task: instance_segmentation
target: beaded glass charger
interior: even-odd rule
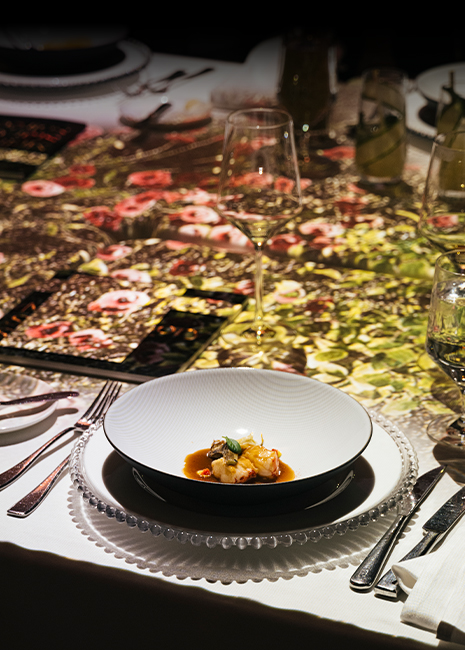
[[[71,510],[77,524],[90,540],[116,556],[143,569],[183,578],[229,581],[271,579],[302,574],[336,564],[343,559],[366,550],[368,525],[376,528],[368,542],[373,543],[383,533],[399,503],[411,489],[417,477],[418,461],[410,442],[397,427],[380,415],[370,412],[373,424],[373,436],[367,448],[355,464],[353,480],[341,493],[325,503],[284,515],[241,518],[193,512],[150,495],[134,479],[131,468],[114,450],[107,440],[102,429],[90,430],[78,440],[72,452],[70,470],[74,486],[71,495]],[[289,557],[289,546],[294,549]]]

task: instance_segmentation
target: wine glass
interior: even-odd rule
[[[465,247],[465,131],[452,131],[439,134],[434,141],[432,149],[420,214],[419,229],[420,233],[442,252]]]
[[[436,261],[427,332],[426,350],[429,355],[445,373],[454,380],[461,392],[461,416],[440,416],[432,421],[427,428],[427,433],[433,440],[461,447],[465,446],[465,249],[458,249],[442,254]]]
[[[226,121],[222,164],[219,182],[217,206],[219,212],[233,225],[246,235],[253,244],[255,252],[255,315],[253,321],[233,326],[243,344],[259,347],[271,342],[276,342],[276,329],[264,321],[263,303],[262,258],[263,248],[269,239],[281,229],[285,223],[301,211],[302,204],[298,166],[296,154],[292,118],[285,110],[271,108],[251,108],[237,111],[231,114]]]

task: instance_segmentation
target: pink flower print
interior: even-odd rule
[[[217,212],[210,207],[197,205],[189,205],[176,215],[175,216],[184,222],[197,224],[201,223],[208,224],[214,224],[219,223],[221,219]]]
[[[353,215],[358,214],[363,207],[365,207],[368,202],[367,198],[363,196],[347,196],[339,198],[334,203],[343,215]]]
[[[138,216],[145,212],[148,209],[154,206],[158,197],[156,193],[149,191],[131,196],[123,200],[114,206],[114,210],[120,217],[133,217]]]
[[[459,219],[457,214],[441,214],[443,215],[438,215],[430,217],[427,220],[428,224],[434,227],[441,228],[453,228],[459,224]]]
[[[248,237],[237,228],[230,224],[226,224],[222,225],[213,226],[209,235],[209,239],[221,243],[221,242],[233,244],[242,247],[251,247],[253,246]]]
[[[123,219],[123,218],[106,206],[97,206],[85,211],[82,216],[85,220],[99,228],[112,231],[117,231]]]
[[[323,151],[324,156],[333,160],[350,159],[354,157],[355,153],[355,148],[352,146],[348,146],[340,145],[342,146],[337,146]]]
[[[238,186],[242,185],[246,185],[256,187],[270,187],[273,182],[273,176],[268,173],[250,172],[238,178],[235,184]]]
[[[131,173],[128,177],[129,182],[134,185],[140,186],[159,187],[165,187],[172,184],[172,176],[169,171],[161,170],[146,170],[148,171],[143,171]]]
[[[117,279],[126,280],[132,282],[142,282],[148,284],[152,282],[151,275],[147,272],[136,269],[128,268],[126,269],[121,269],[113,271],[110,276]]]
[[[150,302],[149,296],[143,292],[128,290],[116,290],[105,293],[100,298],[88,304],[88,310],[91,311],[101,312],[105,314],[116,315],[128,315],[146,305]]]
[[[210,227],[206,225],[202,224],[185,224],[179,228],[179,233],[190,237],[207,238],[210,231]]]
[[[188,247],[189,245],[188,243],[177,240],[166,240],[164,243],[167,249],[172,250],[178,250],[183,249]]]
[[[189,190],[186,194],[182,195],[182,201],[190,203],[196,205],[212,205],[216,203],[216,195],[208,192],[200,188],[196,188],[193,190]]]
[[[132,252],[132,248],[121,244],[114,244],[102,249],[97,253],[97,257],[105,261],[113,261],[119,259],[128,255]]]
[[[329,238],[332,238],[340,236],[345,232],[345,228],[339,224],[333,224],[320,221],[306,221],[299,226],[299,230],[303,235],[322,236]]]
[[[106,348],[112,345],[112,339],[107,336],[102,330],[89,328],[87,329],[74,332],[69,335],[69,340],[70,344],[76,347],[80,352],[92,349]]]
[[[22,191],[34,197],[50,197],[58,195],[65,191],[64,187],[56,182],[47,180],[31,180],[22,184]]]
[[[284,192],[291,192],[295,185],[295,184],[294,180],[287,178],[283,177],[279,177],[275,180],[274,187],[277,191]]]
[[[64,336],[68,336],[71,330],[71,323],[67,321],[56,321],[34,326],[28,328],[25,333],[28,338],[58,338]]]
[[[190,262],[183,259],[180,259],[173,263],[173,264],[168,271],[169,274],[177,276],[187,276],[194,275],[204,270],[205,266]]]
[[[276,236],[272,238],[269,246],[270,250],[279,251],[287,251],[290,247],[301,244],[305,243],[305,240],[295,234],[290,233],[288,234],[284,233]]]

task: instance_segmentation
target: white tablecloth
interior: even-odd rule
[[[69,475],[64,475],[38,510],[24,520],[6,516],[6,510],[37,484],[53,469],[72,447],[74,442],[68,439],[54,447],[20,479],[0,493],[1,540],[34,551],[45,551],[66,558],[88,562],[99,566],[116,568],[146,576],[149,580],[166,581],[183,589],[192,589],[233,598],[249,599],[253,602],[280,610],[311,614],[328,621],[339,621],[363,630],[374,631],[393,638],[414,639],[434,647],[439,644],[431,633],[401,623],[400,617],[403,601],[390,602],[368,593],[356,593],[349,588],[349,578],[362,558],[392,520],[392,515],[346,535],[301,546],[295,544],[288,548],[280,546],[274,549],[201,549],[210,572],[216,554],[221,553],[222,562],[229,553],[232,562],[251,567],[274,562],[281,573],[285,567],[301,566],[301,574],[290,579],[248,581],[244,584],[213,582],[167,575],[162,572],[149,572],[103,549],[97,539],[89,539],[89,528],[84,527],[76,509],[89,507],[71,484]],[[88,396],[78,398],[66,409],[61,404],[49,419],[22,431],[1,434],[0,441],[1,470],[9,467],[30,453],[53,433],[73,423],[83,406],[92,399]],[[165,554],[175,557],[179,555],[183,568],[187,567],[190,553],[194,559],[201,557],[197,548],[128,528],[125,524],[116,524],[122,528],[120,544],[136,557],[141,545],[156,544],[160,559]],[[421,524],[458,487],[447,475],[436,488],[410,526],[406,535],[393,550],[392,561],[400,559],[421,536]],[[435,465],[430,445],[419,430],[413,436],[419,455],[421,472]],[[94,516],[101,517],[104,530],[106,516],[93,510]]]
[[[299,547],[268,549],[220,550],[236,562],[295,562],[296,556],[303,567],[300,575],[289,579],[249,581],[244,584],[215,582],[151,573],[108,552],[87,537],[73,513],[76,492],[68,475],[64,475],[40,508],[28,518],[21,520],[7,516],[5,511],[48,474],[71,449],[73,442],[68,440],[57,445],[29,470],[25,476],[0,493],[0,540],[33,551],[45,551],[58,556],[146,576],[147,580],[171,584],[182,590],[192,590],[192,597],[196,598],[198,593],[224,596],[230,600],[232,611],[237,598],[281,610],[317,616],[324,622],[339,621],[361,631],[375,631],[394,644],[404,638],[408,648],[410,639],[436,648],[440,644],[431,633],[400,623],[402,599],[392,603],[369,594],[356,593],[349,588],[349,579],[359,562],[388,526],[392,516],[342,536]],[[13,91],[4,92],[0,98],[0,114],[12,113],[81,120],[110,129],[118,124],[118,103],[122,98],[121,89],[113,82],[85,92],[63,91],[63,97],[39,101],[34,92],[28,96],[22,91],[20,101]],[[90,392],[75,402],[75,407],[64,408],[61,404],[52,417],[28,429],[0,435],[0,472],[19,461],[55,432],[73,423],[83,408],[93,398]],[[155,54],[150,65],[158,78],[178,68],[196,71],[206,64],[213,64],[216,71],[178,90],[186,97],[190,92],[199,98],[208,99],[212,90],[241,69],[239,64],[189,59],[167,55]],[[392,561],[400,559],[421,536],[421,525],[458,486],[446,475],[394,550]],[[408,433],[418,453],[421,471],[426,471],[437,464],[431,453],[432,447],[423,431],[409,427]],[[162,552],[189,554],[189,547],[159,538],[147,538],[154,544],[163,544]],[[273,615],[270,615],[270,627],[267,633],[273,635]],[[208,563],[210,550],[204,550]],[[441,643],[441,648],[448,648],[449,644]],[[128,531],[136,535],[143,535],[137,531]],[[238,644],[243,645],[239,635]]]

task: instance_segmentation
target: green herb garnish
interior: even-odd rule
[[[225,436],[223,436],[226,441],[228,447],[232,452],[237,454],[241,454],[242,450],[240,443],[234,439],[230,439],[229,437]]]

